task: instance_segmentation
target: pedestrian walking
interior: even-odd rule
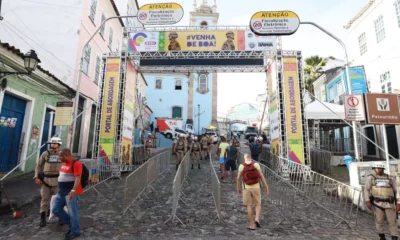
[[[234,146],[236,147],[238,152],[242,151],[241,150],[241,146],[240,141],[237,135],[238,134],[234,134],[233,143]],[[239,154],[237,154],[236,161],[237,163],[239,160]]]
[[[64,224],[68,225],[70,227],[68,231],[65,235],[66,240],[74,239],[80,235],[80,227],[79,204],[79,197],[83,191],[81,183],[82,174],[83,170],[83,166],[81,162],[73,158],[70,149],[63,149],[60,154],[60,158],[62,162],[62,165],[59,174],[58,181],[59,191],[54,200],[52,211],[60,220]],[[68,209],[68,214],[63,210],[66,205]]]
[[[59,175],[59,171],[62,164],[59,153],[60,154],[62,142],[60,138],[56,137],[52,137],[50,141],[50,149],[42,153],[40,157],[36,166],[35,171],[34,179],[36,184],[41,187],[40,193],[41,195],[40,212],[40,227],[46,226],[46,216],[49,216],[50,212],[50,201],[53,194],[55,195],[59,192],[57,179]]]
[[[225,167],[224,178],[223,182],[226,183],[228,176],[230,170],[231,172],[232,181],[231,179],[232,184],[234,184],[235,180],[234,172],[237,170],[237,162],[238,150],[234,144],[233,143],[226,149],[225,154],[225,159],[226,159],[225,163]]]
[[[207,157],[211,156],[212,150],[213,150],[214,138],[211,134],[209,137],[208,135],[208,149],[207,153],[208,155]]]
[[[185,134],[180,134],[174,149],[173,151],[176,152],[176,160],[177,158],[176,166],[176,170],[178,170],[179,165],[183,159],[186,152],[186,145]]]
[[[197,137],[194,137],[194,141],[191,146],[191,150],[192,156],[191,155],[192,163],[192,170],[194,167],[194,165],[197,161],[198,167],[198,169],[201,169],[200,164],[200,153],[201,147]]]
[[[239,166],[237,181],[237,191],[239,195],[243,195],[243,204],[247,207],[247,211],[250,224],[248,230],[254,230],[261,227],[260,221],[261,207],[261,190],[260,179],[263,183],[265,194],[268,194],[268,186],[265,178],[261,170],[260,165],[252,160],[250,154],[246,153],[244,156],[244,163]],[[252,205],[255,205],[256,216],[253,219],[253,214]],[[243,191],[241,185],[241,179],[243,182]]]
[[[203,134],[201,140],[202,153],[202,159],[205,160],[206,160],[207,155],[208,151],[208,136],[205,134]]]
[[[146,156],[146,160],[151,158],[152,154],[153,142],[152,134],[150,133],[148,133],[148,137],[145,143]]]
[[[221,175],[221,179],[223,179],[224,173],[225,167],[224,169],[225,159],[225,152],[229,145],[226,141],[225,137],[221,137],[221,142],[218,148],[217,152],[217,156],[219,156],[219,160]]]
[[[259,161],[260,146],[257,142],[256,144],[254,137],[251,137],[249,141],[249,146],[251,154],[251,158],[256,161]]]
[[[384,232],[384,224],[386,219],[389,225],[389,229],[393,240],[398,240],[397,216],[397,212],[400,211],[400,204],[399,199],[396,193],[396,179],[384,173],[385,165],[384,163],[375,163],[371,166],[374,169],[375,173],[368,176],[365,185],[364,196],[366,200],[366,204],[368,208],[374,212],[376,224],[376,229],[380,240],[385,240],[386,238]]]

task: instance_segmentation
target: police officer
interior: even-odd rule
[[[158,137],[157,136],[157,132],[156,132],[152,135],[153,139],[153,148],[157,148],[157,141]]]
[[[146,155],[146,159],[149,159],[150,158],[152,154],[153,142],[152,134],[150,133],[148,133],[148,137],[145,143]]]
[[[201,140],[200,144],[201,142],[202,159],[205,160],[206,160],[206,158],[208,150],[208,135],[204,134],[201,139]]]
[[[209,136],[208,137],[208,150],[207,155],[208,153],[207,157],[211,156],[211,153],[213,149],[214,139],[215,138],[211,135]]]
[[[181,46],[180,46],[179,42],[176,41],[177,37],[178,39],[178,34],[175,32],[171,32],[169,35],[170,45],[169,43],[168,50],[171,51],[179,51],[181,50]]]
[[[46,226],[46,212],[48,216],[49,214],[51,196],[58,193],[58,181],[59,171],[61,167],[62,163],[59,156],[61,149],[62,142],[60,138],[56,137],[52,137],[49,143],[50,145],[50,150],[43,152],[36,166],[35,171],[34,180],[37,185],[41,186],[41,193],[40,216],[40,227]]]
[[[197,137],[194,137],[194,141],[191,146],[192,160],[192,170],[194,167],[194,162],[197,162],[198,165],[198,169],[201,169],[200,164],[200,153],[201,147]]]
[[[187,138],[187,146],[193,146],[192,145],[193,140],[190,133]],[[186,151],[186,152],[190,151],[189,147],[188,147]]]
[[[365,196],[367,207],[374,212],[376,221],[376,228],[378,235],[379,233],[380,240],[385,240],[384,227],[385,217],[389,225],[390,232],[392,236],[392,240],[394,239],[398,240],[397,217],[397,212],[400,208],[396,193],[396,183],[395,179],[391,177],[384,173],[385,164],[381,163],[375,163],[371,166],[375,171],[375,173],[368,176],[365,185],[364,198]]]
[[[185,134],[180,134],[176,144],[175,147],[174,152],[176,152],[176,160],[177,158],[176,166],[176,170],[178,169],[179,165],[183,159],[186,151],[186,147]]]
[[[232,31],[228,31],[226,34],[227,40],[223,43],[222,50],[226,51],[235,50],[235,46],[233,40],[234,42],[234,37],[235,37],[233,32]]]

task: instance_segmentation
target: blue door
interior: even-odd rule
[[[0,172],[5,172],[10,170],[15,167],[18,163],[20,144],[25,113],[26,105],[26,101],[10,95],[6,94],[5,93],[0,114]]]
[[[50,124],[50,112],[54,111],[50,109],[46,109],[44,123],[43,128],[43,132],[41,142],[41,146],[47,142],[51,140],[49,138],[48,140],[49,127],[52,126],[51,132],[51,136],[55,136],[54,135],[56,131],[56,127],[53,125],[54,123],[54,114],[53,117],[53,122]],[[40,151],[40,156],[45,150],[46,152],[48,145],[47,147],[47,144],[43,146]]]

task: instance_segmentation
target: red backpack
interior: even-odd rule
[[[253,185],[259,183],[260,179],[260,175],[258,169],[254,166],[254,162],[253,161],[249,164],[243,163],[244,168],[242,174],[243,178],[243,182],[247,185]]]

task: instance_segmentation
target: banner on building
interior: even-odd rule
[[[357,67],[351,67],[349,70],[350,80],[351,84],[352,94],[361,94],[366,93],[368,92],[365,71],[363,66],[359,66]]]
[[[297,59],[294,57],[284,57],[283,60],[284,90],[286,121],[286,127],[288,152],[287,157],[292,161],[301,164],[305,164],[303,146],[303,138],[301,109],[300,94],[300,85],[298,73],[297,63]]]
[[[240,30],[235,30],[233,31],[174,31],[170,32],[166,31],[156,32],[139,32],[131,33],[129,41],[129,52],[151,52],[174,51],[220,51],[224,50],[243,51],[263,51],[276,49],[276,36],[259,36],[250,31]]]
[[[132,63],[128,61],[127,66],[126,78],[125,85],[124,108],[123,119],[122,144],[122,164],[131,164],[132,160],[131,149],[133,140],[134,130],[134,104],[135,86],[137,77],[137,73]]]
[[[103,95],[102,110],[100,126],[100,139],[99,156],[104,158],[108,156],[109,160],[114,159],[110,156],[113,156],[114,150],[115,129],[117,116],[119,80],[120,66],[120,58],[108,58],[107,61],[106,72],[104,80],[103,89]]]
[[[270,129],[271,149],[272,153],[276,155],[280,155],[280,130],[279,113],[278,109],[277,88],[276,72],[276,67],[275,63],[272,63],[268,69],[267,73],[268,91],[269,110],[270,118],[269,116],[270,122]]]

